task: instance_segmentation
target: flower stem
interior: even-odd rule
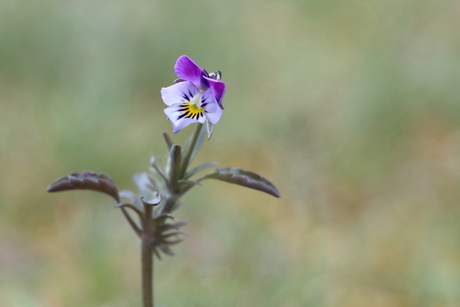
[[[154,238],[153,236],[152,213],[152,206],[148,205],[144,205],[145,215],[145,219],[143,225],[143,231],[141,235],[141,255],[142,277],[143,307],[154,307],[154,300],[153,277],[153,247],[152,243]]]
[[[142,239],[141,248],[142,273],[142,280],[143,302],[143,307],[153,307],[154,298],[153,281],[153,257],[152,253],[153,251],[149,236]]]
[[[189,163],[193,152],[196,145],[196,143],[201,132],[201,129],[203,129],[203,124],[199,123],[197,125],[191,141],[190,146],[189,146],[185,156],[182,161],[182,167],[179,179],[183,177],[187,169]]]

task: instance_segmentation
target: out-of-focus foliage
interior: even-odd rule
[[[45,189],[55,178],[73,171],[91,170],[110,174],[120,187],[135,190],[130,176],[148,168],[150,151],[160,156],[165,151],[161,132],[173,130],[164,114],[159,89],[175,80],[172,68],[177,57],[185,53],[209,71],[221,70],[227,86],[224,115],[195,161],[196,165],[210,160],[255,171],[276,183],[282,195],[281,199],[217,181],[206,181],[186,197],[177,217],[190,223],[183,229],[190,234],[176,250],[177,256],[156,263],[156,302],[161,306],[250,306],[279,307],[460,306],[460,19],[460,4],[453,0],[426,1],[418,0],[387,1],[317,0],[152,1],[134,0],[32,1],[0,0],[0,307],[77,306],[93,307],[140,306],[139,242],[108,197],[92,192],[46,194]],[[192,127],[175,136],[175,142],[184,142]]]

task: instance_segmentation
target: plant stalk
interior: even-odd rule
[[[188,151],[183,159],[182,163],[182,167],[179,179],[183,178],[184,175],[187,170],[188,165],[190,162],[191,156],[194,150],[197,141],[201,131],[202,128],[203,130],[203,124],[199,123],[198,123],[194,132],[193,137],[191,141],[191,143],[188,149]]]
[[[152,206],[148,205],[144,205],[145,213],[145,218],[143,227],[143,231],[141,237],[141,249],[142,283],[143,307],[154,307],[154,299],[153,276],[153,264],[153,245],[152,243],[154,239],[153,235],[152,214]]]
[[[143,307],[154,307],[154,301],[153,278],[153,252],[151,243],[149,237],[147,237],[142,239],[141,247],[142,275],[142,281],[143,303]]]

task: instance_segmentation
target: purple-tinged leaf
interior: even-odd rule
[[[224,167],[213,170],[214,171],[196,180],[199,181],[206,179],[215,179],[239,185],[265,192],[276,197],[280,197],[280,194],[276,186],[266,179],[262,177],[256,173],[239,168],[235,167]]]
[[[96,173],[87,171],[80,173],[74,172],[69,175],[61,177],[52,183],[47,189],[48,192],[54,192],[79,189],[86,190],[84,189],[91,190],[101,192],[109,195],[114,198],[118,203],[120,200],[117,187],[115,183],[108,175],[101,173]]]

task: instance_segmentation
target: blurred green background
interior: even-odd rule
[[[49,182],[72,171],[91,170],[110,174],[122,189],[135,189],[130,176],[147,168],[150,151],[164,159],[165,150],[161,133],[173,131],[163,112],[159,88],[170,85],[175,78],[173,66],[179,55],[186,54],[209,71],[221,70],[227,86],[224,114],[210,141],[205,143],[195,163],[210,160],[255,171],[272,180],[280,189],[282,199],[217,181],[209,181],[186,196],[176,217],[190,222],[184,229],[190,236],[174,249],[177,255],[156,262],[156,301],[158,306],[211,307],[460,306],[460,5],[458,1],[297,0],[277,1],[248,0],[144,1],[99,0],[37,1],[0,0],[0,307],[95,307],[140,306],[139,242],[109,197],[92,192],[44,193]],[[189,127],[173,137],[181,144],[194,127]]]

